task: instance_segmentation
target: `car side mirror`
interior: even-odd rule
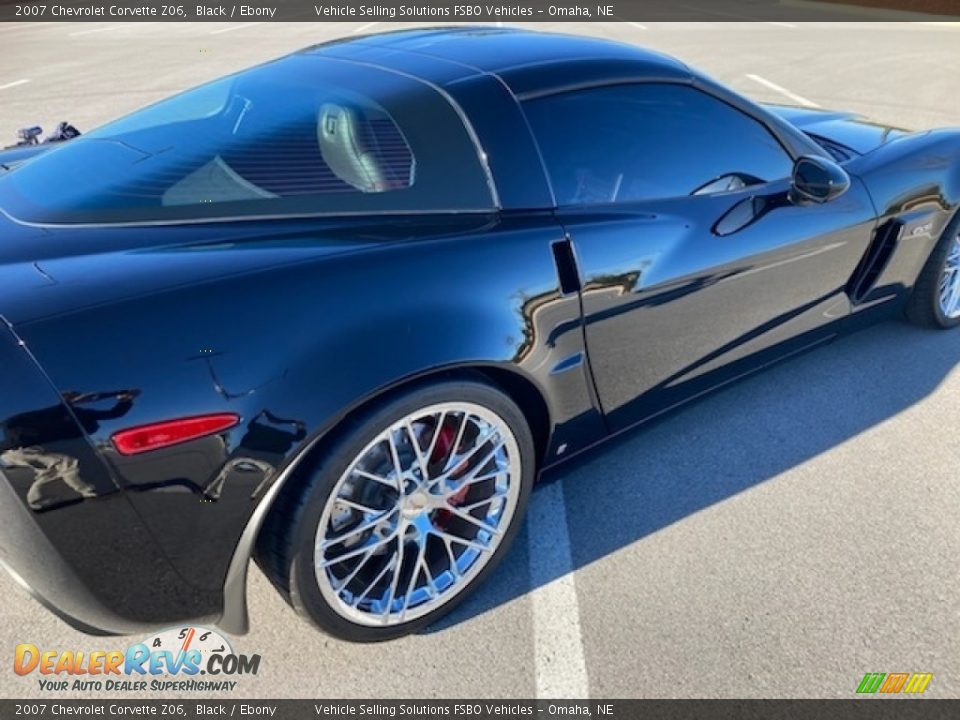
[[[846,192],[850,186],[850,177],[840,165],[826,158],[810,156],[804,156],[797,159],[794,166],[791,187],[791,198],[795,204],[814,203],[821,204],[834,200]]]

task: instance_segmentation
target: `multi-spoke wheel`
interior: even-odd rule
[[[932,252],[918,278],[906,308],[908,318],[915,323],[926,327],[949,328],[960,324],[960,214],[958,214],[948,226],[937,245]]]
[[[960,317],[960,232],[958,232],[951,242],[940,278],[939,287],[939,297],[940,309],[946,318],[953,319]]]
[[[325,454],[298,495],[287,494],[270,515],[261,549],[261,563],[290,599],[326,630],[351,640],[384,640],[415,631],[446,613],[491,570],[511,541],[523,511],[533,478],[533,441],[522,413],[508,397],[483,383],[455,381],[426,387],[372,412]]]

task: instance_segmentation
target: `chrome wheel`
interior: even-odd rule
[[[390,626],[412,621],[440,608],[469,585],[494,555],[516,511],[521,485],[520,449],[506,421],[485,407],[468,403],[444,403],[424,408],[397,421],[367,444],[337,481],[321,515],[315,539],[315,574],[322,595],[336,613],[349,620],[366,626]]]
[[[945,260],[938,287],[940,309],[946,318],[953,319],[960,317],[960,233],[958,233],[951,245]]]

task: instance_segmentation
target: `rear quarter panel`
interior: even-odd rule
[[[0,320],[0,367],[4,368],[0,388],[0,508],[0,562],[8,564],[39,598],[67,616],[70,622],[93,623],[99,631],[128,632],[163,623],[216,606],[216,594],[182,586],[181,579],[154,542],[145,541],[150,532],[118,486],[68,408],[15,335]],[[32,451],[47,459],[61,458],[74,461],[88,496],[82,498],[58,476],[44,478],[43,465],[23,460]]]
[[[561,295],[549,245],[561,236],[550,214],[511,220],[490,219],[470,233],[371,244],[348,253],[293,262],[177,286],[176,277],[168,278],[169,289],[152,289],[148,294],[101,300],[95,305],[21,323],[18,330],[60,391],[94,392],[120,388],[139,390],[136,401],[124,417],[103,421],[92,438],[160,545],[188,584],[208,591],[220,588],[237,539],[270,483],[257,466],[226,462],[249,457],[281,470],[304,444],[332,428],[347,412],[399,383],[440,369],[467,366],[495,367],[517,375],[538,389],[548,404],[554,437],[548,456],[563,442],[571,452],[598,439],[603,429],[587,388],[578,297]],[[117,430],[159,420],[213,412],[238,412],[242,423],[223,434],[132,457],[118,456],[108,439]],[[251,425],[264,410],[276,418],[302,423],[307,435],[298,437],[293,425],[272,426],[272,449],[250,438]],[[152,255],[144,252],[106,255],[99,259],[111,277],[122,278],[127,263],[135,277]],[[156,252],[156,273],[171,271],[197,257],[197,248]],[[206,247],[204,264],[232,266],[236,253],[253,251],[227,245]],[[203,493],[227,466],[221,489],[212,500]],[[52,266],[53,276],[68,277],[67,267]],[[285,241],[274,244],[282,253]]]

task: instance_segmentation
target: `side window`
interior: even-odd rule
[[[668,84],[636,84],[612,86],[571,92],[527,101],[523,106],[539,143],[559,205],[618,203],[721,192],[789,177],[793,163],[787,152],[762,124],[719,100],[687,86]]]

